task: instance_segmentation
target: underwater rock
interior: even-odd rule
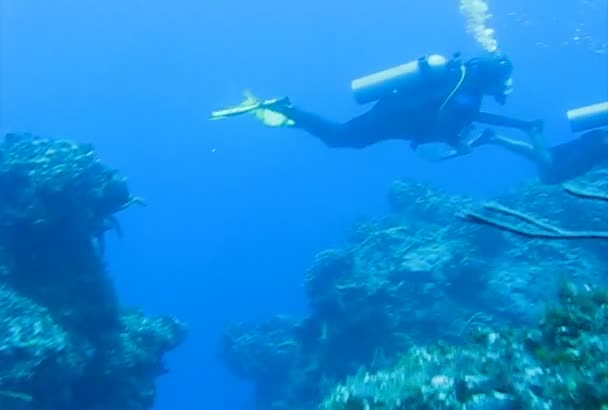
[[[604,409],[608,404],[608,297],[607,291],[586,287],[577,288],[567,283],[562,289],[559,302],[548,310],[536,328],[525,329],[479,330],[472,341],[464,346],[440,344],[412,347],[392,369],[371,373],[362,370],[335,388],[322,403],[321,410],[378,409],[387,410],[414,409],[520,409],[524,408],[583,409]]]
[[[301,321],[288,317],[278,316],[259,324],[253,325],[238,322],[230,325],[226,330],[221,347],[221,356],[232,373],[240,378],[256,380],[254,408],[261,410],[269,408],[286,410],[292,408],[292,402],[305,403],[315,404],[315,398],[320,397],[318,367],[316,362],[322,349],[318,344],[319,332],[312,321]],[[297,374],[293,369],[298,369]]]
[[[414,228],[419,226],[426,227],[429,223],[444,224],[453,222],[453,215],[460,210],[473,204],[473,200],[467,197],[450,194],[446,192],[426,184],[408,180],[397,180],[390,186],[388,194],[388,202],[393,215],[400,218],[402,224]]]
[[[90,146],[79,145],[69,141],[44,139],[29,135],[8,134],[0,147],[0,243],[8,271],[2,280],[20,292],[52,310],[56,319],[80,332],[93,336],[97,329],[103,329],[117,321],[117,301],[111,284],[106,276],[104,262],[101,256],[104,233],[114,219],[114,214],[128,206],[135,200],[129,193],[125,179],[101,163]]]
[[[97,158],[91,146],[77,144],[66,140],[53,140],[40,138],[30,135],[7,134],[0,148],[0,186],[2,190],[0,213],[3,229],[13,228],[12,233],[16,235],[18,230],[28,227],[50,227],[60,225],[70,234],[97,234],[106,230],[108,220],[115,213],[130,205],[134,199],[129,193],[125,178],[119,176],[118,172],[107,167]]]
[[[72,386],[84,372],[88,356],[92,353],[93,347],[84,340],[77,340],[57,324],[47,309],[5,287],[0,287],[0,364],[0,390],[21,393],[33,397],[24,401],[28,403],[33,400],[34,394],[37,401],[46,405],[50,408],[64,408],[69,402]],[[9,397],[3,397],[0,393],[0,409],[9,408],[17,399]]]
[[[105,231],[119,228],[115,218],[116,213],[142,201],[130,194],[125,178],[103,164],[90,147],[65,140],[44,139],[29,135],[9,134],[0,145],[0,363],[0,408],[11,410],[150,410],[154,402],[156,378],[167,372],[161,360],[166,352],[178,346],[185,338],[186,326],[176,319],[168,317],[148,317],[137,311],[127,311],[120,304],[106,269],[103,252]]]
[[[299,348],[297,338],[298,321],[285,317],[276,317],[268,321],[254,326],[243,323],[232,324],[225,332],[222,347],[222,355],[232,372],[242,378],[263,379],[279,377],[286,375],[295,362]]]
[[[476,347],[468,351],[470,356],[455,356],[455,349],[480,329],[533,326],[542,315],[547,304],[555,299],[563,280],[608,286],[608,241],[549,241],[524,237],[471,223],[461,217],[462,212],[480,206],[470,198],[451,195],[423,184],[398,180],[389,191],[390,215],[358,226],[344,247],[320,252],[305,277],[305,290],[311,309],[310,315],[299,322],[294,320],[291,328],[276,324],[275,331],[261,333],[255,325],[239,325],[239,329],[251,329],[238,333],[232,328],[225,334],[223,346],[239,346],[237,350],[224,350],[224,359],[236,376],[254,381],[258,392],[252,405],[256,409],[273,410],[286,409],[295,410],[315,408],[332,387],[364,369],[366,373],[391,378],[390,370],[409,352],[420,357],[406,366],[424,366],[425,376],[445,375],[434,382],[449,380],[459,393],[474,396],[467,408],[488,409],[517,408],[521,394],[514,399],[494,384],[508,379],[482,378],[483,374],[474,372],[464,379],[467,359],[473,361],[480,355]],[[607,204],[590,202],[564,194],[562,187],[527,184],[516,191],[498,198],[498,202],[567,226],[585,226],[595,229],[608,229]],[[608,170],[599,168],[572,182],[608,193]],[[452,374],[430,373],[431,365],[420,358],[434,358],[437,368],[446,367],[450,357],[459,362],[461,368],[452,367]],[[415,379],[422,373],[411,369],[402,374],[406,383],[420,386],[429,381]],[[527,357],[522,349],[512,366],[539,366],[535,359]],[[491,350],[505,355],[510,335],[507,331]],[[280,346],[283,341],[291,346],[290,355],[272,356],[273,346]],[[399,406],[385,408],[408,408],[408,398],[398,395]],[[471,393],[488,385],[492,386],[492,394]],[[421,397],[437,398],[430,385]],[[438,340],[448,343],[445,348],[430,347]],[[339,409],[366,409],[361,403]],[[525,386],[532,390],[532,376],[528,373]],[[255,371],[240,372],[245,366],[256,367]],[[447,395],[443,385],[435,387]],[[368,391],[359,384],[356,391]],[[459,400],[451,389],[453,400]],[[487,365],[500,365],[498,360]],[[310,393],[303,398],[301,391]]]
[[[77,408],[145,410],[153,407],[156,395],[155,382],[156,378],[168,372],[162,360],[165,354],[182,343],[186,335],[186,326],[173,317],[148,317],[138,311],[129,311],[121,313],[118,332],[109,334],[87,363],[85,372],[75,385],[73,401],[79,404]],[[124,402],[127,397],[130,403]]]

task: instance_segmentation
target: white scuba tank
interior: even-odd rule
[[[432,54],[407,63],[356,79],[351,82],[351,89],[357,103],[363,104],[379,100],[397,94],[412,99],[411,104],[417,104],[417,99],[424,100],[431,98],[430,94],[443,93],[452,86],[461,74],[460,63],[455,67],[454,61],[438,54]]]
[[[568,110],[567,116],[572,132],[586,131],[595,128],[608,126],[608,101],[599,103],[579,108]]]

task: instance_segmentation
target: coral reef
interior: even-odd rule
[[[483,207],[486,212],[484,214],[474,211],[469,211],[462,214],[463,218],[475,223],[485,224],[499,229],[533,238],[554,239],[608,239],[608,231],[580,230],[567,230],[551,224],[544,222],[533,216],[503,206],[499,204],[490,203],[486,203]],[[564,186],[565,192],[580,198],[605,201],[608,201],[608,195],[585,190],[568,184]],[[510,217],[518,221],[520,226],[512,222],[503,221],[489,214],[491,212]]]
[[[608,292],[588,287],[576,287],[565,283],[557,304],[549,308],[535,329],[505,329],[501,330],[477,329],[469,345],[453,346],[442,344],[412,348],[402,357],[394,368],[374,373],[360,372],[335,389],[319,408],[326,410],[342,410],[375,409],[390,410],[415,409],[608,409]]]
[[[91,147],[64,140],[51,140],[28,135],[8,134],[0,146],[0,363],[0,408],[36,410],[146,410],[154,404],[154,380],[166,371],[162,362],[163,354],[181,344],[186,332],[184,324],[171,317],[149,317],[121,306],[107,272],[103,256],[103,236],[108,229],[119,229],[114,214],[140,201],[129,193],[126,180],[99,160]]]
[[[462,215],[481,212],[473,199],[449,194],[422,184],[399,180],[390,188],[388,198],[392,214],[355,226],[342,249],[330,249],[319,253],[304,280],[311,313],[301,320],[278,317],[261,324],[236,324],[229,327],[222,341],[222,355],[235,376],[254,381],[256,389],[251,408],[258,410],[316,409],[325,397],[325,408],[345,409],[466,408],[509,408],[518,408],[517,403],[547,403],[567,374],[566,364],[542,363],[542,357],[561,357],[560,347],[551,347],[554,340],[545,327],[534,330],[548,303],[558,300],[560,286],[567,281],[601,287],[608,285],[608,240],[592,239],[547,240],[496,229],[490,225],[473,223]],[[501,206],[528,215],[535,215],[541,226],[559,226],[568,231],[587,226],[595,232],[607,231],[606,203],[567,193],[562,187],[533,184],[496,199]],[[598,168],[571,183],[594,192],[608,192],[608,169]],[[585,405],[585,400],[603,404],[600,393],[588,395],[568,389],[582,401],[553,396],[553,408],[568,408],[573,403]],[[580,371],[576,386],[590,385],[590,374],[597,378],[603,374],[596,361],[572,371]],[[605,354],[604,345],[581,353],[592,359]],[[532,386],[542,370],[545,391]],[[590,339],[601,336],[603,329],[593,329],[584,334]],[[530,334],[542,339],[536,347],[530,348]],[[571,317],[563,317],[560,326],[572,325]],[[606,307],[597,304],[595,312],[601,316]],[[478,402],[467,402],[470,395]]]

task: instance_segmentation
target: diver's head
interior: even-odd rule
[[[512,77],[513,65],[506,55],[499,51],[493,51],[470,60],[466,64],[467,68],[473,79],[475,86],[484,94],[492,96],[500,103],[504,104],[506,100],[506,96],[512,92]]]

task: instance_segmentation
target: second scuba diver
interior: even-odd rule
[[[274,125],[286,125],[309,132],[331,148],[363,148],[387,140],[407,140],[414,150],[420,145],[428,143],[446,143],[453,150],[441,159],[446,159],[468,153],[473,146],[472,141],[481,136],[472,136],[475,123],[514,128],[528,132],[540,123],[536,121],[525,121],[513,118],[481,112],[481,107],[484,97],[492,97],[501,105],[505,104],[507,96],[511,91],[513,66],[510,60],[499,51],[484,54],[462,63],[457,55],[450,59],[435,54],[383,71],[354,80],[351,86],[356,101],[361,104],[374,103],[370,110],[344,123],[337,123],[294,106],[288,98],[284,98],[255,103],[250,108],[281,115],[284,120]],[[214,113],[213,119],[231,115],[228,110]],[[240,111],[237,107],[236,114],[249,110],[245,107]]]
[[[499,146],[506,149],[531,161],[537,166],[540,181],[546,184],[559,184],[583,175],[595,167],[602,164],[608,164],[608,130],[602,127],[608,127],[608,101],[567,111],[572,132],[585,132],[576,138],[563,143],[547,147],[543,139],[542,126],[532,128],[529,133],[530,142],[512,139],[489,130],[472,144],[475,147],[488,144]]]

